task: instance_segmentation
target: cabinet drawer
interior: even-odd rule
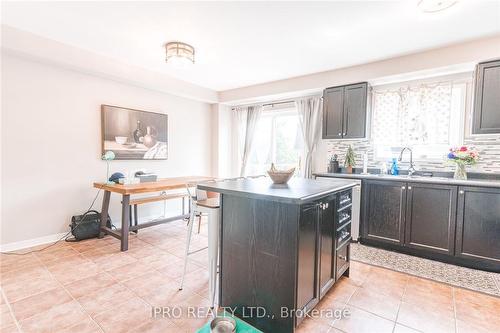
[[[337,224],[337,228],[340,228],[351,221],[352,213],[352,204],[351,206],[347,206],[342,209],[339,209],[338,213],[337,211],[338,220]]]
[[[350,244],[348,241],[347,243],[337,250],[336,257],[336,280],[338,280],[344,273],[349,267],[350,253]]]
[[[337,247],[342,245],[348,240],[350,240],[351,236],[351,223],[349,222],[345,224],[340,228],[336,231],[336,236],[337,240],[336,245],[337,243]]]
[[[339,195],[338,203],[338,207],[339,211],[346,207],[351,205],[352,203],[352,191],[350,190],[342,192]]]

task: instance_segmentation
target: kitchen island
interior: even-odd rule
[[[234,310],[236,315],[264,332],[293,332],[306,313],[312,309],[342,275],[349,275],[349,252],[352,187],[356,184],[349,180],[327,180],[293,179],[286,185],[275,185],[267,178],[247,179],[200,184],[199,189],[221,193],[219,305]]]

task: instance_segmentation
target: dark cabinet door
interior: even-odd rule
[[[456,211],[457,186],[417,183],[407,183],[407,199],[405,229],[405,245],[412,248],[421,249],[428,251],[454,255],[454,250]]]
[[[498,272],[500,269],[500,190],[491,188],[469,187],[459,187],[458,202],[457,227],[456,250],[455,254],[460,257],[482,261],[486,261],[497,267]]]
[[[406,183],[391,181],[370,181],[365,182],[363,192],[364,200],[363,238],[374,240],[380,242],[403,245],[404,241],[404,232],[406,197]]]
[[[307,311],[315,306],[319,302],[318,274],[319,260],[318,256],[319,212],[319,204],[318,201],[302,205],[299,224],[299,229],[297,285],[297,309],[303,309]]]
[[[367,93],[367,83],[362,83],[346,86],[344,87],[344,105],[343,128],[343,138],[364,138],[366,131]]]
[[[473,129],[473,134],[500,133],[500,60],[497,60],[478,64],[476,68],[475,93],[474,106]]]
[[[319,210],[320,224],[320,249],[319,253],[320,259],[320,282],[319,280],[320,288],[320,299],[331,287],[335,280],[335,269],[334,264],[335,260],[335,234],[336,236],[335,221],[336,211],[335,207],[336,201],[336,196],[329,196],[320,202]]]
[[[344,87],[335,87],[331,88],[325,89],[323,97],[323,139],[342,139],[343,123],[344,97]]]

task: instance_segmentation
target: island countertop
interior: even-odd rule
[[[357,184],[351,180],[329,179],[323,179],[319,180],[298,178],[293,178],[286,184],[273,184],[269,177],[262,177],[262,178],[230,180],[199,184],[198,187],[202,190],[217,192],[223,194],[227,194],[257,199],[263,199],[280,202],[289,203],[301,203],[329,193],[335,192],[353,187]]]

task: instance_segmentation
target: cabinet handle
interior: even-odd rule
[[[341,134],[339,131],[338,136],[342,136],[342,132]]]
[[[347,261],[347,256],[345,256],[339,255],[338,257],[342,260]]]
[[[409,185],[408,190],[412,190],[412,187],[410,186]]]
[[[343,136],[346,136],[347,133],[343,133]]]
[[[458,192],[462,195],[465,193],[463,192],[465,191],[461,190]]]
[[[404,190],[407,188],[404,186],[402,186],[401,189]]]
[[[325,209],[329,207],[329,204],[327,202],[325,205]]]

